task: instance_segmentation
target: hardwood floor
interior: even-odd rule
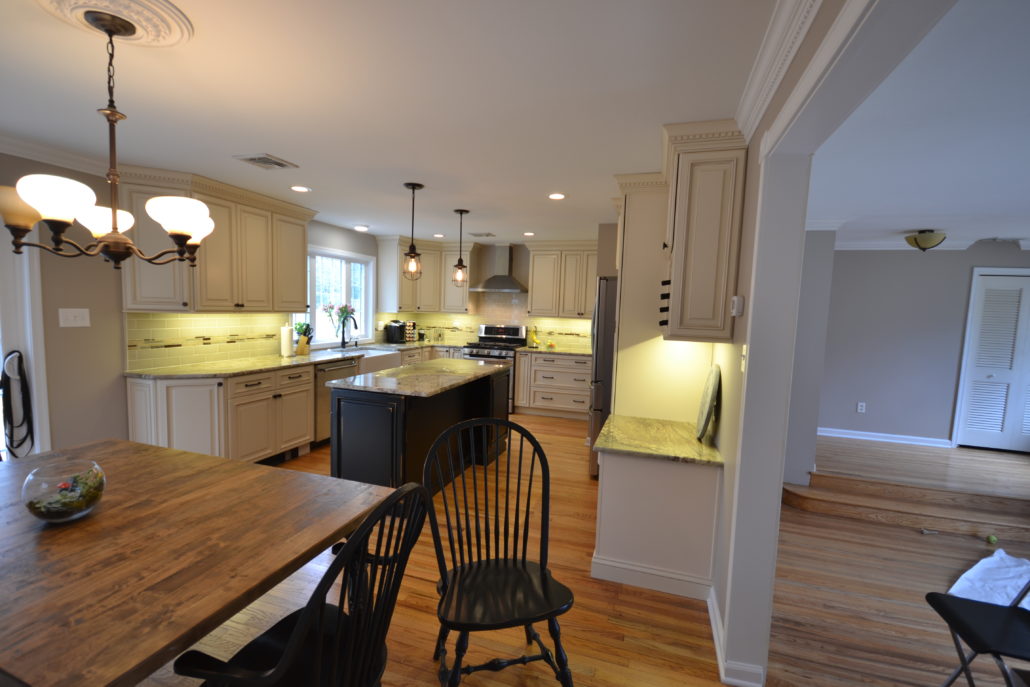
[[[956,535],[922,535],[910,529],[799,511],[786,506],[782,508],[768,680],[770,687],[842,687],[846,685],[938,685],[957,662],[944,625],[922,599],[926,591],[947,589],[959,574],[994,549],[978,538]],[[560,619],[576,685],[605,687],[720,685],[706,606],[703,602],[592,579],[588,571],[594,543],[596,483],[587,477],[584,422],[524,415],[513,418],[534,432],[546,450],[552,467],[552,502],[551,565],[556,577],[575,590],[576,606]],[[430,656],[436,633],[436,565],[428,529],[412,556],[388,638],[390,657],[383,687],[436,687],[435,665]],[[197,646],[223,658],[302,603],[326,564],[323,555],[205,639]],[[467,676],[462,685],[534,687],[557,684],[547,667],[538,663]],[[524,641],[520,631],[473,634],[469,654],[471,661],[522,653]],[[328,472],[327,447],[284,464],[285,468],[320,473]],[[168,665],[145,682],[146,686],[191,685],[197,681],[173,675]],[[1001,685],[990,659],[978,660],[978,685]],[[1005,544],[1011,555],[1030,557],[1030,544]]]

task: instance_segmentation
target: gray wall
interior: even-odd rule
[[[374,237],[366,233],[360,233],[353,230],[340,227],[315,220],[311,220],[308,225],[308,243],[315,246],[364,254],[376,257],[378,253],[377,243]]]
[[[617,235],[617,225],[613,223],[609,224],[599,224],[598,229],[598,237],[597,276],[618,276],[618,271],[616,267]]]
[[[61,448],[100,438],[127,438],[127,415],[123,358],[124,340],[120,273],[99,258],[61,258],[44,253],[41,260],[41,276],[46,368],[52,447]],[[0,185],[14,185],[21,176],[32,173],[47,173],[70,177],[88,184],[98,194],[98,202],[107,206],[107,184],[103,178],[0,153]],[[58,308],[89,308],[92,326],[86,328],[58,328]],[[82,243],[90,241],[90,234],[80,227],[73,227],[67,235]],[[38,230],[29,235],[28,240],[39,241]]]
[[[950,440],[973,267],[1030,267],[1030,253],[1009,242],[981,242],[964,251],[839,251],[834,258],[830,311],[820,409],[819,426],[826,428]],[[855,412],[858,401],[867,403],[865,415]]]

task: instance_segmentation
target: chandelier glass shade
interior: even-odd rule
[[[455,287],[463,287],[467,286],[468,280],[468,267],[463,263],[462,250],[463,224],[463,219],[464,215],[470,212],[466,209],[456,209],[453,211],[459,215],[459,248],[457,261],[453,268],[452,277],[452,282]]]
[[[911,246],[924,252],[938,246],[946,240],[946,233],[936,231],[931,229],[923,229],[906,236],[906,242]]]
[[[194,267],[200,241],[214,230],[214,223],[205,204],[198,200],[177,196],[152,197],[146,204],[146,212],[165,229],[174,246],[147,257],[125,233],[135,225],[135,218],[128,212],[118,208],[118,185],[120,176],[117,167],[115,125],[127,117],[117,110],[114,100],[114,36],[133,36],[136,26],[122,18],[102,12],[87,11],[85,15],[86,22],[107,35],[108,104],[97,111],[108,121],[109,167],[106,176],[110,193],[109,206],[97,206],[95,192],[85,184],[65,177],[43,174],[30,174],[19,179],[15,187],[0,187],[0,215],[11,234],[14,253],[21,254],[24,246],[35,247],[63,257],[94,256],[101,255],[119,269],[122,261],[134,256],[154,265],[186,260]],[[94,242],[84,246],[66,237],[65,232],[76,220],[93,235]],[[40,220],[51,233],[51,245],[23,240]]]
[[[404,254],[403,266],[402,273],[405,278],[414,281],[419,279],[422,275],[421,254],[417,252],[414,240],[414,225],[415,195],[416,191],[425,188],[423,184],[416,182],[407,182],[403,185],[411,191],[412,196],[411,217],[411,236],[408,250]]]

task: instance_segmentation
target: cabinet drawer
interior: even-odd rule
[[[589,392],[554,391],[534,389],[532,393],[531,406],[541,408],[550,408],[583,412],[587,412],[589,405]]]
[[[288,386],[310,384],[313,378],[313,368],[309,366],[298,368],[293,368],[285,370],[280,370],[276,372],[276,383],[278,387],[284,387]]]
[[[237,396],[243,394],[248,394],[253,392],[269,390],[275,387],[275,374],[271,372],[230,378],[228,381],[229,393],[230,396]]]
[[[538,368],[533,370],[532,383],[534,387],[554,387],[581,390],[589,390],[589,370],[551,370]]]
[[[591,356],[569,355],[550,355],[537,353],[533,355],[533,364],[534,370],[542,368],[547,369],[571,369],[582,370],[589,372],[591,368]]]
[[[422,360],[422,354],[421,350],[416,350],[414,351],[408,351],[402,352],[402,365],[406,365],[421,362]]]

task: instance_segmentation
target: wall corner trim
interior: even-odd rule
[[[725,684],[740,687],[763,687],[765,680],[765,669],[761,666],[726,660],[724,653],[724,628],[719,608],[717,593],[714,586],[708,594],[707,604],[714,645],[716,650],[720,681]]]
[[[736,120],[746,139],[750,140],[794,57],[821,4],[821,0],[777,0],[765,35],[751,70],[737,109]]]
[[[949,439],[879,433],[834,428],[818,427],[818,436],[845,438],[850,438],[863,440],[946,448],[952,448],[956,445]]]

